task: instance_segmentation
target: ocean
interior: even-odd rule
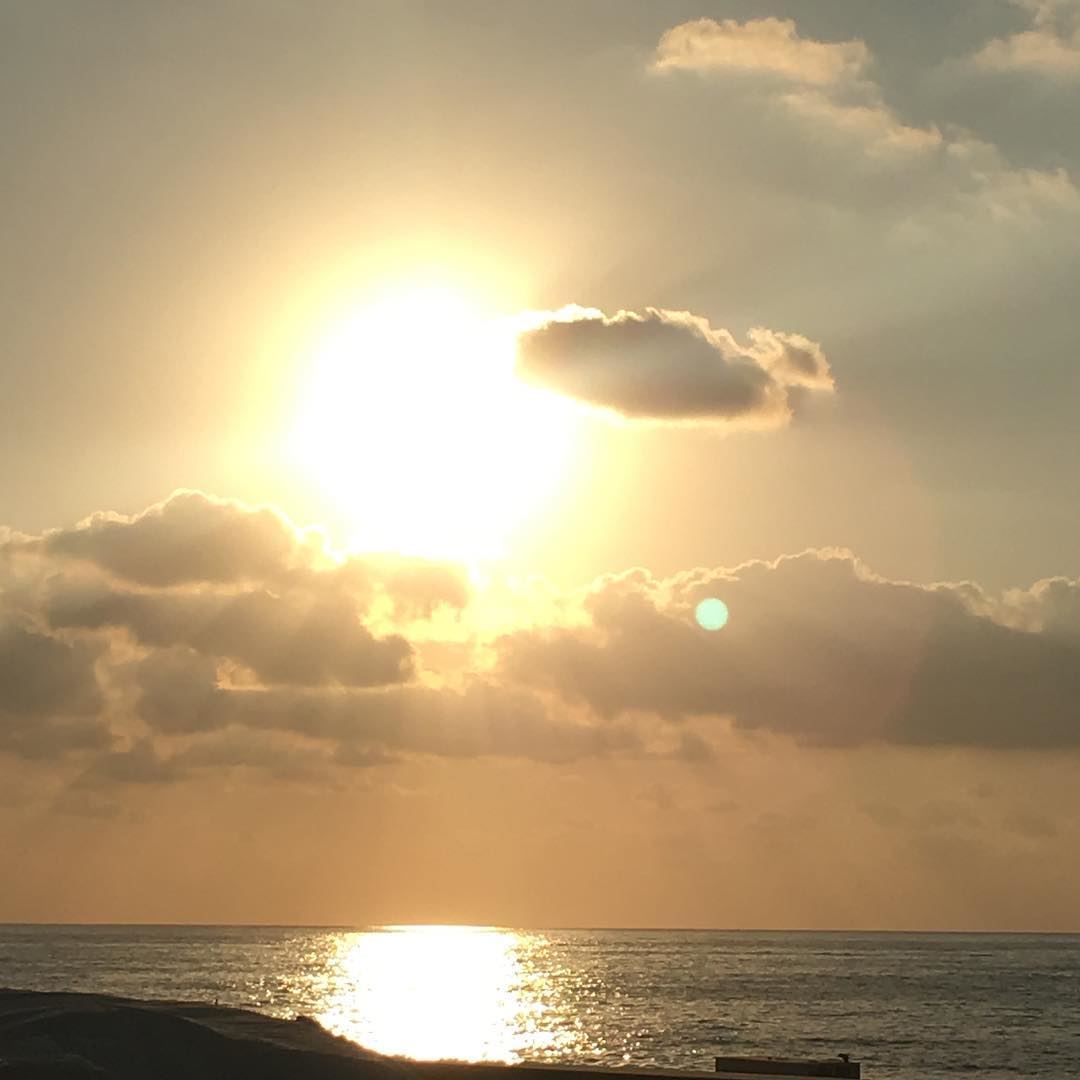
[[[23,989],[102,991],[128,996],[209,1000],[285,1016],[304,1014],[374,1050],[414,1057],[712,1069],[715,1054],[828,1057],[844,1052],[863,1062],[866,1080],[926,1080],[963,1074],[982,1080],[1080,1077],[1080,936],[866,933],[560,930],[545,931],[448,927],[374,929],[0,925],[0,985]]]

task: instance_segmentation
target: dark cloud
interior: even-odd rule
[[[51,626],[90,629],[125,627],[140,644],[153,647],[185,646],[205,655],[231,659],[251,669],[261,682],[271,684],[373,686],[407,681],[413,674],[413,648],[399,634],[378,638],[361,623],[351,597],[323,590],[321,596],[299,591],[281,595],[262,589],[238,593],[190,592],[145,593],[110,590],[54,591],[47,613]]]
[[[739,346],[727,331],[712,328],[706,320],[684,313],[647,309],[643,314],[621,311],[611,317],[581,309],[566,309],[519,336],[517,366],[519,374],[530,382],[633,419],[676,422],[722,422],[769,426],[785,422],[791,415],[790,387],[831,390],[834,383],[821,346],[803,337],[761,329],[752,330],[749,345]]]
[[[174,783],[187,779],[203,771],[239,768],[260,770],[276,780],[332,782],[333,764],[346,764],[341,755],[333,755],[328,748],[281,734],[240,728],[230,728],[201,737],[170,753],[164,753],[150,736],[139,738],[128,747],[98,754],[66,790],[66,797],[73,800],[72,812],[95,813],[95,803],[90,801],[88,810],[84,810],[82,794],[103,791],[116,785],[141,785]],[[389,763],[386,757],[378,763]]]
[[[225,693],[219,686],[216,660],[186,648],[155,649],[136,666],[136,682],[140,693],[138,711],[143,720],[155,731],[168,734],[183,734],[214,730],[223,726],[220,709]]]
[[[94,671],[98,650],[83,642],[69,643],[36,631],[16,622],[0,622],[0,710],[8,713],[33,717],[47,717],[61,715],[83,715],[95,712],[100,707],[101,699]]]
[[[97,756],[90,767],[76,782],[76,787],[96,787],[117,784],[156,784],[172,782],[181,779],[183,774],[176,761],[161,755],[150,738],[141,738],[126,749],[111,751]]]
[[[113,740],[108,724],[99,717],[86,717],[28,718],[0,712],[0,752],[6,752],[22,758],[49,761],[58,759],[75,752],[101,750],[110,746]]]
[[[501,642],[502,672],[509,678],[554,691],[610,717],[645,710],[673,719],[689,716],[727,716],[739,730],[783,732],[804,741],[832,745],[884,743],[1042,749],[1080,746],[1080,643],[1047,630],[1021,630],[992,616],[993,604],[973,585],[924,587],[876,578],[847,554],[826,552],[746,565],[732,571],[697,571],[658,583],[641,571],[602,582],[587,600],[592,627],[512,634]],[[696,627],[692,613],[697,600],[715,594],[726,601],[732,614],[725,630],[711,634]]]
[[[238,767],[259,769],[276,779],[327,781],[335,759],[325,747],[308,743],[273,732],[265,732],[242,728],[230,728],[196,741],[173,756],[169,761],[175,768],[186,771]]]
[[[109,743],[108,729],[97,716],[104,704],[95,671],[99,650],[93,643],[64,641],[39,632],[18,622],[0,619],[0,749],[27,757],[53,758],[74,750],[99,748]]]
[[[682,730],[679,734],[679,739],[673,757],[690,764],[708,764],[714,761],[716,756],[713,746],[698,733],[688,730]]]
[[[596,724],[555,718],[536,693],[477,681],[463,691],[422,687],[406,687],[378,690],[225,689],[217,684],[216,675],[196,654],[173,654],[166,663],[157,655],[142,664],[140,714],[151,727],[165,733],[219,731],[233,727],[265,732],[283,732],[336,745],[339,761],[372,764],[377,758],[388,763],[398,752],[457,758],[495,756],[527,758],[547,762],[562,762],[641,749],[636,730],[629,724]]]

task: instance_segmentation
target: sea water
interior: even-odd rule
[[[135,997],[217,1001],[282,1016],[304,1014],[374,1050],[424,1059],[535,1061],[712,1070],[714,1055],[757,1055],[829,1058],[843,1052],[863,1061],[867,1080],[914,1080],[974,1073],[981,1080],[1080,1077],[1080,936],[670,931],[546,931],[447,927],[370,929],[107,926],[0,926],[0,985],[25,989],[100,991]]]

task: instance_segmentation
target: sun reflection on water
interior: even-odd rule
[[[509,1062],[541,1058],[559,1048],[562,1038],[543,1023],[551,988],[529,968],[528,955],[537,945],[529,935],[502,929],[448,926],[383,928],[341,936],[332,969],[328,1006],[318,1019],[332,1031],[379,1052],[424,1060],[454,1059],[476,1061]]]

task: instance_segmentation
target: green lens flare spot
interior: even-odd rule
[[[729,611],[727,605],[718,598],[710,597],[699,602],[695,610],[695,619],[701,628],[708,631],[718,631],[724,628],[729,618]]]

